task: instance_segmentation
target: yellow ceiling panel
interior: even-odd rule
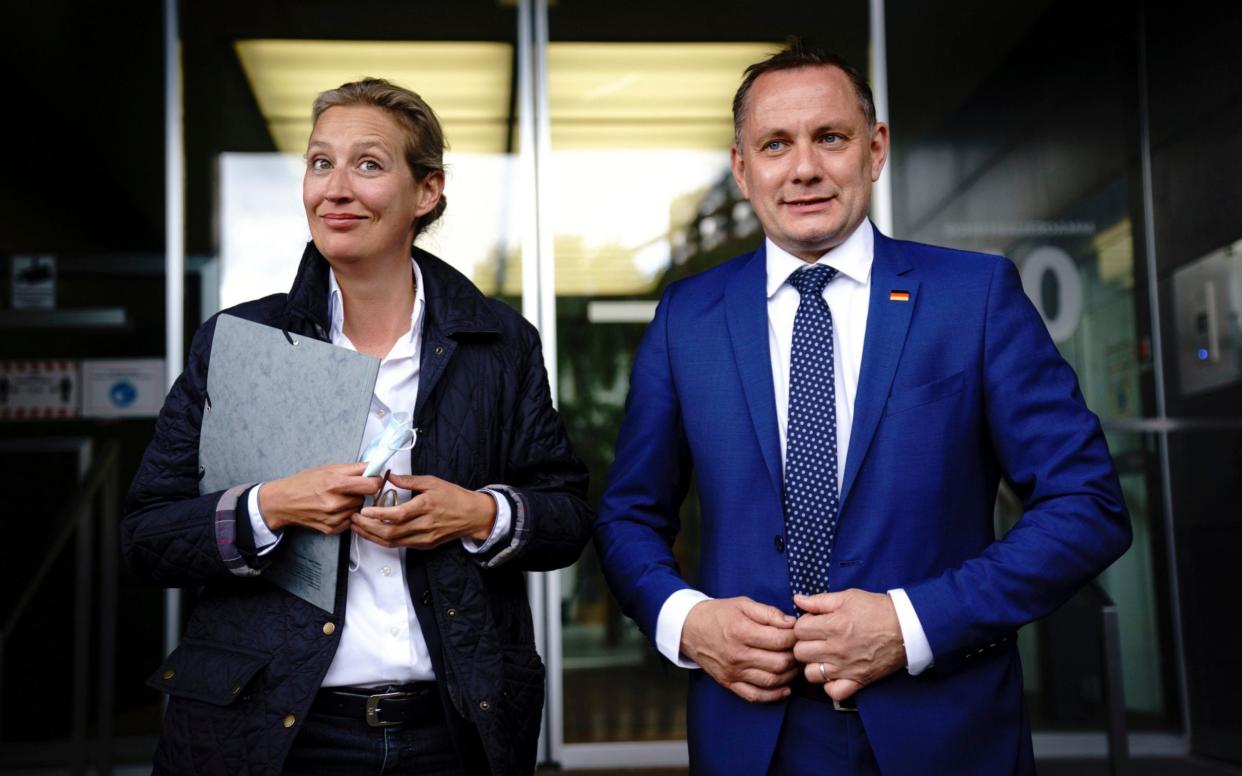
[[[505,148],[513,47],[503,43],[477,42],[401,42],[282,40],[248,40],[235,42],[236,51],[280,151],[302,153],[310,130],[310,113],[313,100],[320,92],[363,77],[382,77],[418,92],[438,114],[453,150],[461,152],[500,152]]]
[[[771,43],[550,43],[548,50],[550,124],[555,148],[727,148],[731,137],[730,104],[745,66],[771,53],[777,46]],[[321,91],[364,76],[383,77],[419,92],[439,115],[455,152],[501,152],[506,146],[512,59],[512,45],[488,42],[245,40],[234,45],[280,151],[302,153],[310,129],[309,114],[314,97]]]

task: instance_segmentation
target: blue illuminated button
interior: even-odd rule
[[[1205,348],[1200,348],[1197,353],[1199,360],[1203,361],[1208,360],[1209,356],[1209,351]]]

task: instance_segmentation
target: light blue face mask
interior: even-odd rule
[[[394,454],[413,449],[417,435],[413,427],[412,413],[396,412],[390,414],[387,424],[365,448],[358,460],[367,464],[363,476],[376,477],[383,475],[386,465]],[[358,571],[357,534],[351,534],[351,542],[349,572]],[[363,507],[375,505],[374,497],[366,496]]]
[[[417,435],[413,428],[412,413],[396,412],[391,414],[385,427],[370,443],[357,460],[368,464],[362,476],[372,477],[381,476],[387,463],[395,453],[412,449]]]

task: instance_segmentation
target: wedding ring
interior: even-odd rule
[[[822,679],[825,684],[828,683],[829,679],[826,672],[825,663],[819,661],[818,666]]]

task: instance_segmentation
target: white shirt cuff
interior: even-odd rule
[[[255,548],[257,555],[262,556],[272,551],[278,544],[283,534],[277,535],[268,527],[261,514],[259,503],[259,492],[263,484],[261,483],[250,489],[248,497],[248,512],[251,525]]]
[[[509,534],[512,520],[509,502],[503,495],[488,489],[483,489],[479,492],[490,494],[496,503],[496,516],[492,530],[488,537],[481,545],[468,537],[462,537],[461,541],[465,550],[473,554],[480,554],[488,551]]]
[[[689,669],[701,668],[697,664],[685,658],[680,651],[681,636],[685,621],[691,609],[700,602],[712,599],[703,593],[692,588],[683,588],[670,595],[662,606],[657,621],[655,645],[660,654],[679,667]]]
[[[910,675],[918,675],[935,663],[933,654],[918,616],[909,598],[904,589],[898,588],[886,591],[893,603],[899,622],[907,658],[907,670]]]

